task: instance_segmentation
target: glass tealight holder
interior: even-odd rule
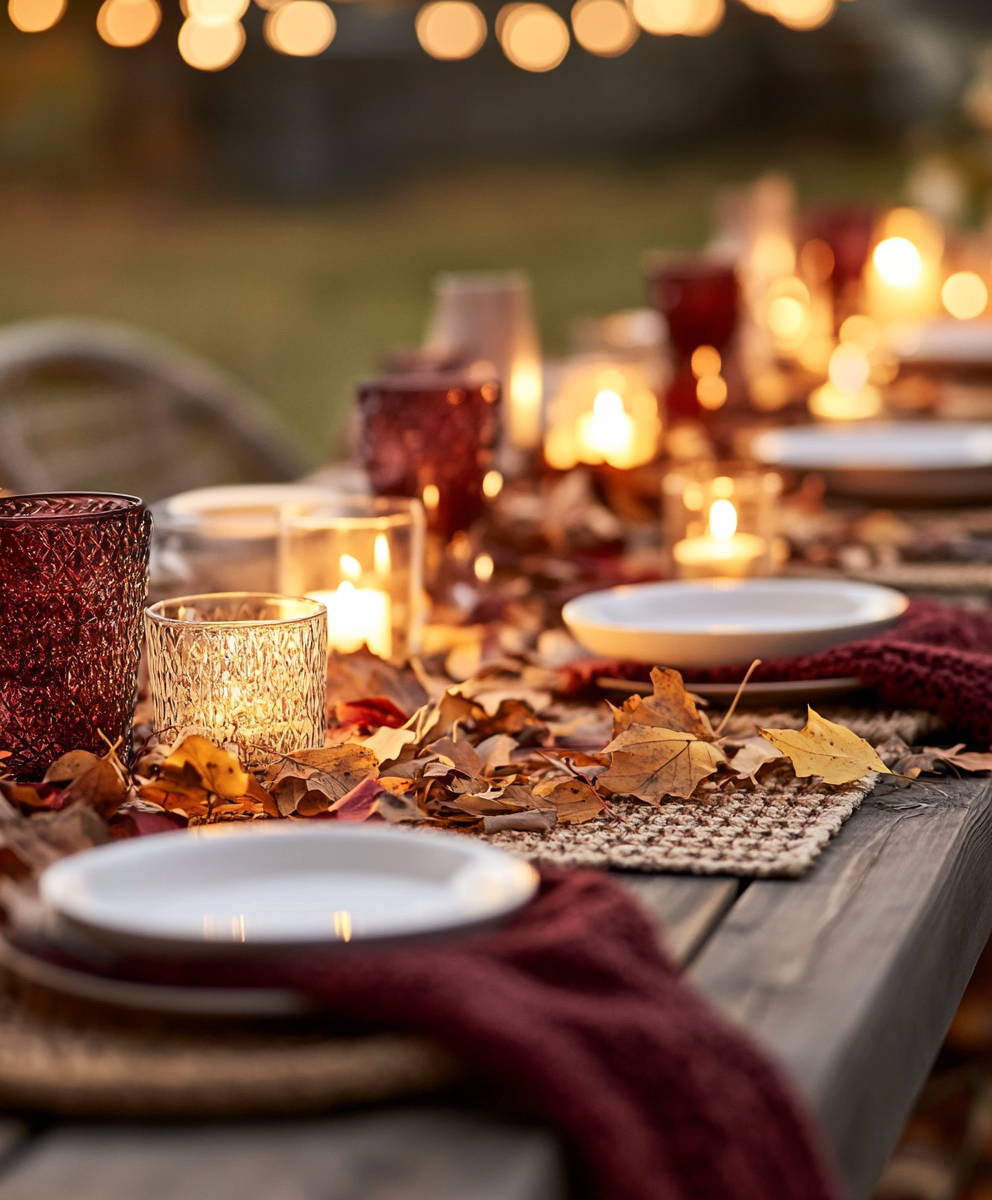
[[[664,541],[673,575],[678,578],[739,578],[770,575],[778,564],[778,546],[775,535],[777,506],[783,482],[777,473],[756,468],[707,463],[688,465],[667,473],[663,485]]]
[[[283,511],[280,550],[280,589],[288,594],[305,595],[327,606],[329,648],[351,654],[364,646],[383,659],[400,663],[419,651],[422,614],[425,515],[419,500],[393,497],[343,497],[318,505],[286,506]]]
[[[53,761],[68,751],[81,749],[101,754],[113,743],[124,760],[128,757],[140,651],[141,615],[145,600],[151,517],[140,498],[93,492],[5,496],[0,501],[0,629],[0,749],[9,752],[0,769],[26,778],[40,778]]]
[[[251,768],[268,766],[277,755],[324,745],[327,615],[324,605],[312,599],[261,593],[214,593],[161,601],[144,610],[148,664],[155,728],[159,731],[192,731],[217,743],[236,743],[243,762]]]

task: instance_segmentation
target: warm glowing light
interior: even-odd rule
[[[795,249],[791,238],[783,232],[767,231],[758,235],[750,252],[750,265],[766,279],[792,275],[796,265]]]
[[[719,353],[712,345],[700,345],[692,354],[690,364],[694,376],[698,379],[705,375],[718,375],[722,367],[722,359]]]
[[[912,242],[902,237],[891,237],[881,241],[875,249],[872,258],[875,267],[884,281],[894,287],[911,287],[920,281],[923,270],[923,266],[920,252]]]
[[[184,14],[203,25],[227,25],[240,20],[248,9],[249,0],[185,0]]]
[[[146,43],[158,29],[161,19],[161,11],[156,0],[104,0],[96,19],[97,32],[104,41],[115,47],[133,47]]]
[[[184,22],[180,30],[178,41],[180,54],[187,64],[197,69],[214,71],[224,69],[237,59],[245,45],[245,32],[240,22],[224,24],[204,24],[191,17]]]
[[[859,392],[869,380],[870,364],[863,348],[858,344],[851,342],[842,342],[833,352],[829,361],[828,374],[833,385],[840,390],[846,392]]]
[[[386,659],[392,655],[392,611],[390,594],[378,589],[357,587],[347,578],[335,590],[320,590],[307,593],[307,597],[325,605],[327,612],[329,648],[344,653],[354,653],[366,645],[373,654]]]
[[[768,307],[767,319],[769,328],[775,336],[783,339],[794,337],[801,332],[806,321],[807,311],[804,305],[792,296],[781,296],[772,300]]]
[[[572,29],[576,40],[586,51],[605,57],[619,56],[631,47],[638,37],[638,26],[631,16],[627,5],[617,0],[578,0],[571,12]]]
[[[817,28],[827,22],[833,14],[835,7],[835,0],[765,0],[765,10],[787,27],[798,30],[809,30]]]
[[[713,32],[721,23],[725,15],[726,9],[724,0],[694,0],[693,13],[687,26],[681,32],[687,36],[705,36]]]
[[[377,575],[388,577],[391,571],[391,557],[389,541],[385,534],[381,533],[374,538],[373,553],[374,570]]]
[[[494,561],[490,555],[484,553],[477,556],[474,563],[474,573],[477,579],[481,582],[487,582],[492,578],[494,571]]]
[[[709,531],[711,536],[719,538],[730,538],[736,533],[738,522],[737,512],[732,502],[728,499],[717,499],[711,506],[708,519]]]
[[[465,0],[436,0],[423,6],[418,12],[415,24],[417,36],[421,46],[432,57],[442,60],[460,60],[473,56],[486,41],[487,27],[484,15],[476,5]]]
[[[944,306],[951,315],[961,320],[973,319],[984,312],[988,304],[989,295],[987,286],[980,276],[974,272],[962,271],[951,275],[943,285],[941,296]]]
[[[570,42],[568,28],[561,16],[546,5],[538,3],[507,4],[498,16],[497,32],[505,55],[516,67],[533,72],[545,72],[557,67],[567,54]]]
[[[828,420],[863,420],[879,416],[883,410],[882,396],[878,388],[866,383],[859,391],[840,390],[831,381],[812,391],[808,401],[808,408],[812,415]]]
[[[336,32],[336,19],[330,7],[321,0],[290,0],[267,12],[264,24],[264,35],[269,45],[280,53],[300,57],[311,57],[321,53],[331,44]]]
[[[8,11],[12,23],[22,32],[39,32],[49,29],[58,23],[65,11],[67,0],[9,0]]]
[[[499,495],[502,490],[504,481],[501,473],[496,470],[490,470],[485,474],[482,484],[482,488],[484,496],[489,499],[493,499]]]
[[[615,391],[605,390],[598,393],[594,399],[593,412],[582,417],[579,422],[578,435],[580,445],[590,455],[598,455],[610,465],[627,466],[634,440],[635,432],[633,419],[626,413],[621,396]]]
[[[361,578],[362,571],[361,564],[354,556],[347,554],[340,555],[339,563],[341,574],[348,580],[355,582]]]
[[[632,0],[632,12],[637,23],[648,32],[660,36],[665,36],[678,34],[699,36],[712,31],[720,22],[724,14],[724,0]]]
[[[825,240],[815,238],[808,241],[802,247],[799,257],[799,264],[803,273],[810,282],[817,284],[824,284],[831,278],[835,265],[835,258],[833,250]]]
[[[853,343],[860,346],[869,355],[878,346],[880,339],[880,331],[877,325],[871,318],[858,313],[847,318],[841,325],[839,332],[839,340],[843,343]]]
[[[728,392],[726,381],[718,374],[704,374],[698,380],[696,390],[697,400],[704,409],[714,411],[722,407],[726,401]]]
[[[440,499],[440,493],[438,487],[433,484],[426,484],[422,492],[422,497],[424,505],[427,510],[432,512],[437,509]]]
[[[524,449],[530,449],[539,445],[541,434],[541,416],[543,389],[540,362],[525,360],[514,364],[509,387],[509,412],[504,411],[504,419],[507,423],[511,444]]]

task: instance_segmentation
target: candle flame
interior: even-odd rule
[[[919,282],[923,269],[922,259],[918,249],[914,243],[903,237],[890,237],[879,243],[873,254],[873,263],[881,276],[890,286],[903,288],[912,286]]]
[[[727,539],[733,537],[737,530],[738,518],[737,512],[732,502],[725,499],[718,499],[712,504],[709,514],[709,532],[714,538]]]
[[[340,571],[346,580],[355,581],[360,579],[362,572],[361,565],[357,559],[348,554],[342,554],[339,559]]]
[[[376,573],[381,576],[389,576],[391,569],[391,557],[388,539],[384,534],[380,533],[375,536],[373,553],[374,567]]]

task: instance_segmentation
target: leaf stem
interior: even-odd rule
[[[726,714],[715,731],[714,737],[719,737],[725,727],[734,713],[742,695],[749,681],[751,676],[758,666],[761,665],[762,660],[760,658],[754,660],[748,669]]]

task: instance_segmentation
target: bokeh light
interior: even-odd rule
[[[715,347],[703,344],[694,350],[690,360],[690,367],[697,380],[705,375],[718,375],[722,367],[722,359]]]
[[[557,67],[567,54],[570,42],[568,28],[561,16],[546,5],[537,3],[523,3],[504,6],[497,19],[497,33],[506,57],[519,68],[534,72],[545,72]]]
[[[105,0],[97,15],[96,26],[100,37],[107,43],[116,47],[134,47],[145,43],[156,33],[161,21],[161,11],[156,0]]]
[[[726,401],[728,392],[726,381],[718,374],[708,373],[699,377],[696,390],[697,399],[701,407],[710,411],[714,411],[722,407]]]
[[[482,487],[483,493],[486,498],[493,499],[497,497],[502,490],[504,483],[503,474],[499,471],[494,469],[487,472],[483,478]]]
[[[854,342],[842,342],[833,352],[830,358],[828,372],[830,380],[836,388],[844,392],[859,392],[869,380],[870,365],[864,349]]]
[[[922,273],[922,261],[920,253],[914,244],[904,237],[890,237],[880,242],[873,252],[873,262],[879,274],[885,282],[894,287],[910,287],[920,280]]]
[[[66,0],[9,0],[8,11],[12,23],[22,32],[39,32],[52,28],[60,19],[65,12]]]
[[[879,344],[881,336],[878,326],[870,317],[859,314],[855,314],[844,320],[839,329],[839,338],[842,343],[853,343],[859,345],[865,352],[870,354]]]
[[[781,23],[792,29],[807,30],[818,28],[827,22],[833,14],[837,0],[766,0],[765,11],[776,18]]]
[[[186,16],[204,25],[227,25],[239,21],[247,10],[250,0],[186,0],[184,7]]]
[[[632,0],[631,8],[636,22],[647,32],[660,36],[666,36],[685,33],[693,23],[696,7],[696,0]]]
[[[571,11],[571,24],[576,41],[586,50],[599,56],[610,57],[621,55],[633,45],[639,34],[638,26],[631,16],[627,5],[619,0],[577,0]]]
[[[701,37],[712,33],[721,23],[725,15],[726,9],[724,0],[694,0],[693,11],[688,23],[682,31],[683,35]]]
[[[308,57],[320,54],[331,44],[336,32],[336,20],[332,11],[322,0],[290,0],[267,12],[264,24],[264,35],[269,45],[280,53],[301,57]]]
[[[476,5],[465,0],[435,0],[421,7],[417,15],[415,24],[417,36],[421,46],[432,57],[443,60],[458,60],[470,57],[478,51],[486,40],[487,28],[485,17]]]
[[[238,58],[245,44],[245,31],[240,22],[231,22],[224,24],[205,24],[191,17],[184,22],[180,30],[178,41],[181,56],[188,65],[200,70],[222,70]]]
[[[953,316],[961,320],[973,319],[981,315],[988,305],[989,295],[987,286],[978,274],[968,271],[962,271],[951,275],[943,285],[941,296],[945,309]]]

